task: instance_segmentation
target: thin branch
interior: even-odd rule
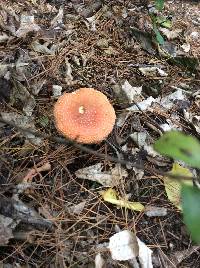
[[[127,164],[138,169],[143,170],[151,174],[156,174],[161,176],[165,176],[176,179],[187,180],[197,179],[199,178],[186,176],[169,174],[169,173],[161,171],[157,169],[149,167],[145,167],[136,163],[119,158],[113,157],[112,156],[100,153],[84,145],[80,144],[73,140],[71,140],[67,138],[63,138],[56,136],[52,136],[44,133],[21,127],[15,124],[14,122],[8,121],[2,118],[0,118],[0,123],[7,124],[25,133],[29,133],[35,136],[46,139],[52,142],[54,142],[65,145],[72,145],[76,148],[82,151],[96,156],[102,159],[104,159],[112,162],[119,163],[123,165],[127,165]]]

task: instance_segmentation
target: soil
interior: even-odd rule
[[[118,230],[132,230],[153,252],[153,267],[200,267],[200,248],[193,243],[183,221],[182,213],[168,200],[161,175],[150,170],[170,171],[173,160],[162,157],[153,157],[143,147],[139,147],[130,137],[133,132],[147,132],[152,144],[162,133],[161,125],[171,118],[174,125],[189,134],[200,137],[198,130],[193,122],[185,119],[184,112],[199,115],[199,104],[197,98],[200,83],[199,66],[195,65],[200,55],[199,30],[200,18],[199,14],[200,4],[196,1],[165,1],[163,15],[172,17],[174,30],[180,28],[182,32],[178,39],[167,40],[179,49],[184,44],[190,44],[189,52],[181,51],[185,57],[195,59],[195,64],[180,65],[171,62],[159,52],[159,45],[155,42],[154,34],[147,1],[111,1],[89,0],[85,1],[75,0],[70,1],[54,0],[20,0],[16,1],[0,1],[0,38],[5,33],[8,38],[4,41],[0,41],[0,113],[24,115],[22,124],[16,119],[7,124],[0,122],[0,177],[1,189],[0,214],[12,221],[9,225],[8,239],[3,244],[1,237],[7,236],[6,231],[0,227],[0,260],[3,267],[95,267],[95,257],[100,251],[106,263],[104,267],[135,267],[126,261],[122,262],[112,260],[109,251],[105,246],[111,236]],[[54,93],[54,85],[61,86],[62,92],[72,92],[81,87],[92,87],[104,93],[113,105],[118,118],[131,104],[118,96],[117,91],[126,80],[134,87],[142,86],[143,98],[165,96],[182,86],[189,93],[184,101],[177,101],[170,110],[157,107],[144,111],[131,112],[120,127],[117,123],[108,138],[99,144],[89,146],[91,153],[83,151],[72,144],[61,144],[53,138],[60,136],[54,124],[53,113],[53,106],[57,99]],[[126,164],[119,164],[121,168],[125,168],[129,175],[115,189],[120,196],[141,203],[145,206],[149,205],[168,209],[166,216],[148,217],[145,213],[118,207],[103,200],[99,192],[106,188],[97,182],[77,178],[75,171],[102,162],[104,172],[115,166],[114,162],[107,159],[107,155],[116,158],[120,157],[125,160],[143,166],[145,175],[141,176]],[[35,23],[40,29],[29,31],[23,35],[17,36],[16,31],[20,26],[21,14],[34,16]],[[167,76],[147,76],[138,68],[157,65],[166,72]],[[29,129],[48,135],[48,137],[30,138],[16,126],[24,126],[27,119]],[[56,24],[54,19],[61,9],[64,17]],[[83,207],[79,213],[73,212],[73,206],[83,203]],[[154,38],[151,43],[141,35],[145,32]],[[104,159],[92,153],[94,151],[105,155]],[[95,18],[95,24],[90,23],[87,18]],[[141,32],[138,39],[134,28]],[[18,67],[23,63],[28,63],[28,67]],[[2,66],[10,65],[5,73]],[[43,52],[39,51],[39,45],[43,46]],[[176,257],[181,253],[182,259]],[[30,100],[34,103],[31,109]],[[57,50],[53,53],[53,45]]]

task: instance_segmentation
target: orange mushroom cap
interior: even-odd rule
[[[112,130],[114,126],[116,117],[114,108],[110,103],[106,96],[102,93],[92,88],[81,88],[71,93],[66,93],[60,96],[54,107],[54,115],[57,128],[62,134],[70,139],[75,140],[81,143],[97,143],[105,139],[109,135]]]

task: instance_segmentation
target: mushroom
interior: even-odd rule
[[[103,140],[109,135],[112,130],[114,126],[116,117],[114,109],[105,95],[99,91],[92,88],[81,88],[71,93],[66,93],[60,96],[54,107],[54,116],[57,129],[65,136],[70,139],[75,140],[81,143],[98,143]]]

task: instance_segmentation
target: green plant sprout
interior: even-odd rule
[[[150,11],[150,15],[153,27],[153,32],[154,30],[156,40],[159,45],[163,45],[164,43],[164,39],[159,30],[159,27],[170,28],[172,27],[172,23],[171,20],[165,17],[158,14],[158,13],[162,11],[164,7],[164,0],[154,0],[156,10],[156,12],[154,8],[153,11]]]

